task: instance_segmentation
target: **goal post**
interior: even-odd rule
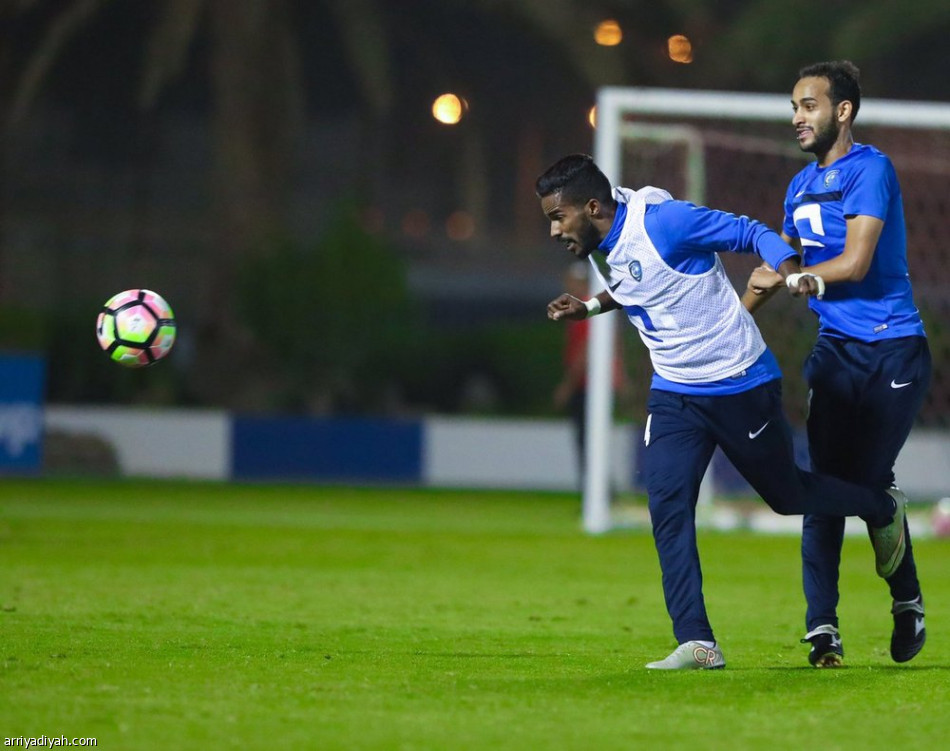
[[[672,191],[675,197],[706,204],[706,195],[716,194],[710,206],[753,217],[777,229],[786,186],[794,173],[814,157],[801,153],[793,137],[790,97],[785,94],[614,87],[604,87],[597,94],[594,158],[612,184],[638,188],[649,183]],[[943,258],[942,248],[950,220],[950,104],[863,98],[855,126],[856,141],[875,144],[891,157],[902,182],[913,276],[918,305],[927,320],[927,312],[945,314],[950,307],[950,265]],[[592,319],[588,353],[587,435],[583,495],[583,527],[588,533],[603,533],[616,526],[611,507],[610,464],[614,406],[611,364],[614,356],[616,316],[598,316]],[[939,420],[950,406],[950,382],[943,388],[934,387],[922,412],[924,422]],[[627,163],[631,144],[645,145],[659,153],[644,174],[629,174]],[[935,372],[945,358],[950,367],[950,342],[932,340]],[[789,374],[799,351],[776,353],[786,373],[786,393],[795,377]],[[707,473],[702,494],[712,496],[712,473]],[[768,336],[767,324],[760,324],[772,349],[781,343]],[[813,336],[797,333],[793,336],[809,347]],[[590,293],[604,289],[597,274]]]

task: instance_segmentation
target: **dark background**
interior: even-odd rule
[[[548,414],[560,367],[561,331],[544,320],[543,306],[557,291],[569,257],[550,240],[532,188],[535,175],[563,153],[592,150],[593,132],[586,117],[602,84],[788,93],[802,64],[847,56],[862,68],[864,97],[946,101],[950,92],[950,5],[941,0],[899,7],[893,2],[584,2],[573,0],[10,0],[0,3],[0,348],[46,352],[51,401],[202,405],[246,411],[321,414],[405,414],[425,411]],[[155,288],[171,302],[179,320],[179,340],[170,359],[144,371],[123,371],[99,352],[92,332],[97,310],[114,292],[135,287]],[[777,224],[788,174],[778,171],[756,205],[716,184],[706,203]],[[764,321],[767,338],[793,379],[813,331],[786,338]],[[431,115],[432,100],[446,91],[463,97],[469,107],[458,126],[441,125]],[[928,329],[941,352],[945,304],[932,283],[927,291]],[[945,426],[949,390],[938,375],[923,422]],[[617,47],[597,47],[592,30],[606,17],[618,20],[625,37]],[[667,55],[667,38],[682,33],[693,41],[693,63],[677,64]],[[446,222],[461,211],[475,226],[471,237],[452,240]],[[642,385],[647,371],[639,343],[630,338],[629,366]],[[922,263],[930,282],[945,266],[940,252]],[[949,216],[933,217],[943,238]]]

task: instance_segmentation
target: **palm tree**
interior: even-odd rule
[[[906,6],[885,0],[870,0],[860,3],[829,3],[824,0],[802,0],[796,3],[787,3],[776,0],[755,0],[733,5],[730,12],[721,12],[711,0],[696,0],[692,5],[701,6],[709,23],[704,36],[709,40],[704,56],[706,63],[703,83],[720,88],[727,85],[782,91],[790,88],[799,67],[818,60],[845,58],[853,60],[875,81],[877,90],[899,90],[926,71],[921,69],[927,60],[935,63],[931,76],[944,76],[945,60],[943,40],[950,29],[950,6],[943,0],[923,0]]]
[[[197,349],[207,357],[205,381],[218,390],[234,368],[222,352],[234,352],[241,337],[214,311],[230,308],[231,274],[239,260],[256,248],[262,235],[279,232],[284,225],[294,150],[304,118],[305,86],[301,62],[304,41],[295,26],[303,7],[322,10],[333,24],[346,58],[339,63],[357,83],[361,108],[363,192],[380,197],[390,183],[387,164],[397,150],[392,122],[399,95],[399,39],[430,49],[432,75],[438,75],[438,62],[451,61],[455,50],[440,48],[440,40],[414,36],[410,27],[425,12],[476,14],[487,23],[514,28],[525,37],[542,38],[561,76],[582,82],[592,92],[602,84],[662,83],[667,65],[655,41],[675,32],[706,34],[706,68],[697,65],[695,81],[717,86],[783,86],[802,58],[802,40],[810,40],[809,58],[848,47],[879,61],[902,41],[927,31],[934,20],[944,24],[950,12],[942,0],[923,0],[908,11],[884,0],[846,5],[830,23],[815,24],[813,19],[827,17],[827,2],[807,0],[791,6],[767,0],[728,4],[728,13],[712,0],[682,0],[647,8],[631,0],[611,3],[623,22],[628,43],[622,56],[592,46],[585,30],[599,20],[599,11],[585,0],[404,0],[415,12],[382,0],[154,0],[146,6],[153,15],[146,32],[137,104],[143,124],[154,121],[168,87],[194,65],[198,39],[208,39],[209,121],[213,144],[213,258],[204,264],[208,292],[200,315],[205,343]],[[19,127],[50,77],[56,63],[69,56],[69,45],[101,14],[117,4],[111,0],[0,0],[0,140],[7,129]],[[475,208],[487,206],[487,145],[476,121],[470,125],[456,164],[463,197]],[[20,62],[14,54],[21,24],[44,23],[39,42]],[[218,392],[204,395],[215,402],[227,396]],[[517,127],[532,128],[529,113]],[[770,65],[749,65],[750,60],[767,60]],[[4,249],[0,245],[0,280]],[[5,212],[0,204],[0,231]]]

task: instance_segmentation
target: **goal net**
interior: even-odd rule
[[[795,142],[789,95],[610,87],[598,91],[595,159],[613,184],[634,187],[653,185],[667,189],[676,197],[758,219],[776,229],[780,228],[787,182],[814,156],[802,153]],[[944,249],[950,222],[950,104],[864,99],[853,129],[856,141],[875,145],[891,157],[901,182],[907,229],[909,265],[917,303],[924,319],[933,355],[933,383],[918,422],[927,427],[947,428],[950,398],[950,318],[950,268]],[[589,345],[586,466],[583,496],[584,529],[592,533],[604,532],[617,525],[621,517],[612,503],[611,454],[607,441],[613,425],[614,403],[610,382],[617,315],[593,318]],[[807,391],[800,368],[813,342],[818,325],[806,306],[778,297],[756,319],[783,369],[786,410],[795,428],[804,425]],[[634,336],[625,336],[625,361],[633,383],[634,422],[642,422],[652,370],[646,351]],[[705,480],[700,502],[723,497],[754,496],[725,458],[717,451]],[[757,259],[726,254],[721,258],[736,288],[741,291]],[[630,486],[640,490],[633,457]]]

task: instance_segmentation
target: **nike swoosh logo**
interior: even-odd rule
[[[622,279],[611,285],[608,285],[609,290],[612,292],[617,290],[622,283],[623,281]]]
[[[900,389],[912,384],[914,381],[899,383],[894,380],[892,380],[889,386],[893,389]]]
[[[759,436],[765,429],[770,423],[770,421],[765,422],[759,429],[753,432],[751,430],[748,434],[749,439],[753,440]]]

